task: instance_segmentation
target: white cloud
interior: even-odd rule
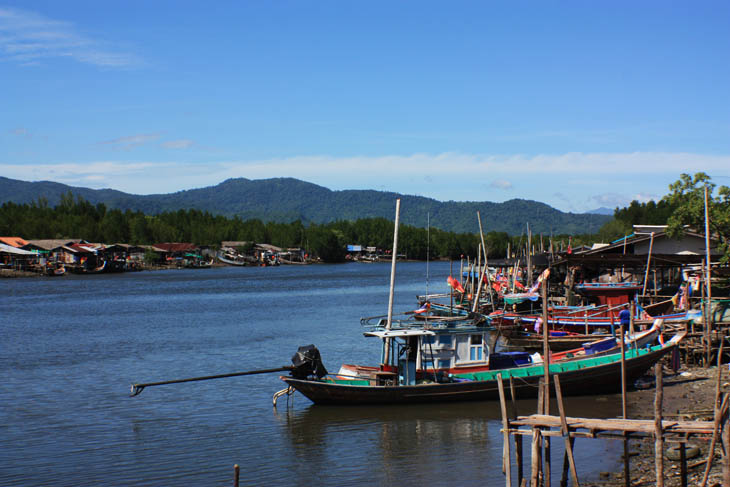
[[[0,164],[0,174],[10,178],[31,181],[48,180],[71,185],[89,186],[94,188],[109,187],[119,190],[118,181],[132,181],[143,176],[157,175],[165,171],[169,171],[172,164],[146,163],[130,163],[110,161],[101,161],[87,164],[75,163],[27,165],[9,164]]]
[[[79,62],[104,67],[120,68],[141,64],[135,55],[104,46],[104,42],[89,38],[79,33],[72,23],[50,19],[30,11],[0,6],[0,60],[4,59],[25,65],[38,64],[39,60],[50,58],[69,58]]]
[[[636,193],[632,198],[632,200],[635,200],[641,203],[643,203],[647,202],[651,200],[658,201],[656,200],[661,199],[661,195],[654,194],[648,193]]]
[[[120,150],[128,150],[155,141],[160,138],[161,134],[136,134],[138,135],[127,136],[100,142],[99,145],[109,145]]]
[[[186,149],[192,146],[195,143],[191,140],[187,139],[182,139],[178,140],[169,141],[161,143],[161,146],[168,149]]]
[[[594,204],[598,206],[604,207],[608,207],[612,208],[618,206],[623,206],[630,203],[630,199],[625,195],[613,192],[608,193],[604,193],[598,194],[591,196],[590,201]]]
[[[19,127],[10,131],[11,134],[19,137],[23,137],[25,136],[29,137],[30,135],[29,131],[27,129]]]
[[[491,182],[489,186],[492,188],[507,190],[512,189],[513,187],[512,183],[506,180],[504,180],[498,179]]]

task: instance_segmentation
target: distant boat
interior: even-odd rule
[[[244,266],[248,265],[247,261],[246,261],[242,259],[235,259],[228,256],[225,256],[219,253],[218,255],[217,253],[217,258],[219,261],[228,265],[239,266]]]
[[[50,277],[58,277],[63,276],[67,273],[65,267],[62,263],[58,262],[50,265],[46,269],[45,274]]]

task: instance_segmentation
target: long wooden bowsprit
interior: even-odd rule
[[[287,371],[291,371],[296,367],[292,366],[283,366],[278,368],[262,369],[238,372],[224,374],[205,376],[173,380],[145,383],[138,383],[132,384],[130,398],[139,395],[144,389],[146,387],[163,385],[179,383],[217,379],[240,376]]]

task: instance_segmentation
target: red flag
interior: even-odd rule
[[[448,276],[447,281],[448,285],[452,287],[455,290],[463,294],[465,291],[463,287],[459,281],[455,279],[451,276]]]

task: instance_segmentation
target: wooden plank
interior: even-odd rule
[[[654,420],[644,420],[612,418],[605,419],[565,417],[569,427],[571,430],[580,429],[603,431],[611,431],[644,433],[653,434],[656,429]],[[662,428],[665,433],[680,434],[684,433],[701,434],[712,434],[714,423],[710,421],[684,421],[662,420]],[[536,414],[529,416],[521,416],[511,422],[511,426],[546,427],[560,427],[561,417]]]

